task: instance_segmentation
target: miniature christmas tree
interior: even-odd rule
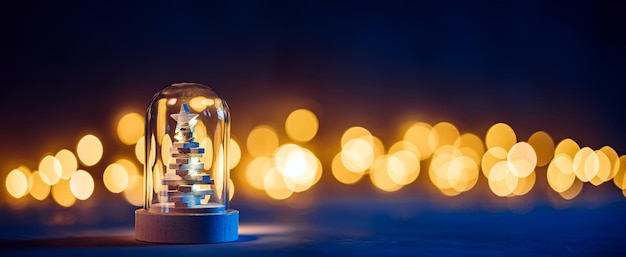
[[[177,121],[174,138],[176,140],[170,149],[170,159],[169,168],[175,170],[175,173],[166,173],[162,181],[163,186],[167,186],[167,190],[161,191],[161,196],[167,197],[168,202],[173,203],[173,207],[182,209],[196,207],[201,207],[201,200],[214,193],[212,189],[202,189],[199,185],[206,184],[215,184],[209,174],[200,174],[199,170],[204,169],[204,163],[200,161],[206,149],[200,147],[198,142],[194,142],[194,130],[199,114],[191,114],[187,104],[183,103],[179,112],[170,116]]]
[[[195,83],[177,83],[163,89],[155,94],[146,111],[145,143],[144,170],[144,207],[135,211],[135,236],[137,240],[156,243],[214,243],[235,241],[238,237],[239,211],[229,208],[229,180],[230,173],[228,167],[229,154],[230,114],[226,101],[210,87]],[[194,113],[189,102],[199,100],[197,107],[202,109]]]

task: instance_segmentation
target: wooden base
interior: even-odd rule
[[[238,239],[239,211],[231,209],[218,213],[168,213],[150,212],[143,209],[139,209],[135,211],[135,236],[137,240],[142,241],[156,243],[188,244],[195,243],[214,243],[234,241]]]

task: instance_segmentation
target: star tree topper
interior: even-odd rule
[[[177,121],[175,132],[176,132],[175,138],[180,141],[184,142],[193,141],[193,136],[194,128],[198,118],[199,114],[191,114],[188,106],[185,102],[181,106],[179,113],[171,114],[171,117]]]

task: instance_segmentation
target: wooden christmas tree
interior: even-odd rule
[[[204,169],[204,164],[201,160],[206,149],[200,147],[199,143],[194,141],[194,130],[199,114],[194,114],[190,113],[188,105],[183,102],[179,113],[170,115],[177,123],[174,137],[175,141],[170,149],[170,162],[168,166],[170,169],[175,170],[175,173],[166,173],[161,183],[167,186],[167,190],[161,191],[161,196],[167,197],[167,202],[173,203],[173,207],[182,209],[196,207],[201,207],[201,200],[214,193],[212,189],[202,189],[199,185],[206,184],[214,184],[214,181],[209,174],[200,174],[199,170]]]

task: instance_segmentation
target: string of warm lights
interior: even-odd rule
[[[388,147],[365,127],[356,126],[346,129],[340,140],[341,151],[335,154],[330,164],[332,177],[344,184],[355,184],[367,176],[375,187],[386,192],[396,191],[414,182],[421,173],[426,173],[432,184],[444,195],[455,196],[472,189],[481,177],[485,178],[492,193],[503,198],[524,195],[531,191],[536,181],[536,167],[547,167],[547,184],[564,199],[573,199],[580,193],[584,182],[597,185],[611,181],[626,195],[626,155],[619,156],[613,148],[605,146],[597,150],[587,147],[581,147],[572,139],[565,139],[556,144],[547,132],[537,131],[526,141],[519,141],[512,127],[502,122],[490,127],[483,139],[476,134],[462,133],[451,123],[443,122],[432,125],[418,121],[404,131],[402,139]],[[104,148],[99,138],[90,134],[83,136],[77,144],[75,153],[64,148],[55,155],[43,156],[36,171],[22,165],[10,171],[5,180],[6,191],[16,200],[29,195],[40,202],[51,196],[59,206],[70,207],[78,200],[88,200],[96,187],[92,174],[101,174],[104,187],[110,192],[116,194],[122,193],[129,204],[142,206],[143,176],[138,167],[143,164],[145,140],[143,136],[144,119],[139,113],[128,113],[117,122],[117,136],[124,145],[135,146],[135,159],[123,158],[111,163],[101,172],[86,171],[101,161]],[[298,109],[291,112],[285,120],[285,132],[291,143],[280,145],[278,129],[266,124],[258,125],[249,132],[245,140],[246,153],[252,158],[242,172],[242,178],[252,189],[262,191],[271,199],[282,200],[312,188],[322,177],[322,163],[312,151],[299,145],[313,141],[319,129],[319,122],[315,113],[307,109]],[[242,150],[238,142],[231,137],[229,159],[230,169],[235,169],[241,160]],[[196,125],[196,138],[204,148],[211,149],[211,138],[202,133],[204,125],[200,120]],[[160,151],[167,151],[173,143],[168,134],[163,136],[161,149],[151,149],[150,154]],[[200,112],[208,99],[194,99],[189,102],[194,111]],[[213,153],[207,152],[202,161],[210,166]],[[235,193],[234,183],[230,180],[230,199]],[[154,177],[154,183],[159,183],[159,178]]]

